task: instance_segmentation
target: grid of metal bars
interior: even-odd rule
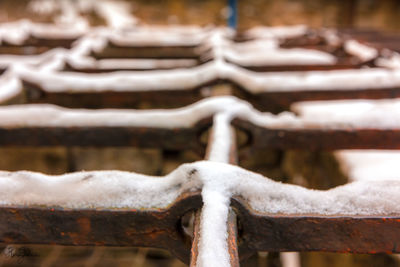
[[[133,246],[163,248],[168,250],[184,262],[196,267],[200,234],[200,214],[202,207],[201,191],[182,194],[169,208],[144,210],[118,209],[68,209],[56,207],[0,207],[0,242],[14,244],[49,244],[90,246]],[[258,251],[319,251],[365,253],[399,253],[400,216],[334,216],[261,214],[251,209],[245,200],[233,196],[228,221],[228,243],[231,266],[239,266],[239,261]],[[254,94],[232,81],[224,79],[213,79],[187,90],[164,90],[116,92],[111,90],[103,92],[47,92],[38,85],[23,77],[24,103],[52,103],[70,107],[138,107],[143,102],[153,106],[182,106],[196,101],[204,97],[203,87],[225,84],[230,84],[230,93],[246,100],[262,110],[278,111],[287,108],[291,103],[302,100],[348,99],[365,98],[375,99],[399,96],[399,87],[393,87],[373,89],[337,90],[333,84],[330,90],[302,90],[266,92]],[[44,127],[40,126],[18,127],[0,127],[0,146],[120,146],[153,147],[165,149],[185,149],[189,147],[206,154],[212,150],[215,127],[213,120],[218,112],[209,117],[201,119],[191,128],[119,127]],[[235,119],[232,124],[234,128],[247,134],[247,143],[257,149],[277,148],[282,150],[293,149],[325,150],[344,149],[398,149],[400,145],[400,130],[395,129],[333,128],[268,128],[255,125],[243,119]],[[136,57],[154,55],[158,58],[193,58],[199,66],[204,63],[192,44],[188,47],[176,46],[134,46],[120,47],[111,43],[100,53],[91,55],[97,60],[103,57],[125,57],[128,53]],[[373,67],[373,61],[353,64],[348,55],[344,55],[340,64],[331,66],[310,65],[296,66],[243,66],[252,71],[274,71],[347,69],[365,66]],[[297,37],[281,40],[282,47],[299,46],[323,50],[331,50],[338,55],[343,54],[342,46],[331,48],[321,36],[308,34]],[[24,51],[24,46],[35,46],[44,44],[54,47],[60,46],[58,40],[29,40],[26,44],[19,46],[3,44],[0,49]],[[185,234],[181,227],[184,216],[194,211],[193,236]],[[87,73],[101,72],[92,68],[76,69],[66,62],[64,71]],[[237,149],[235,141],[229,151],[229,164],[237,164]],[[199,136],[210,128],[211,135],[206,145],[201,143]],[[236,37],[236,43],[248,40],[246,34]],[[106,71],[119,71],[118,68]]]

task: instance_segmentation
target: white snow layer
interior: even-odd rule
[[[96,126],[107,126],[111,127],[124,126],[131,126],[169,128],[190,127],[199,121],[204,118],[210,117],[219,112],[228,112],[230,115],[240,109],[251,109],[250,105],[233,97],[212,97],[183,108],[166,110],[130,110],[110,109],[94,110],[72,109],[63,108],[47,104],[37,104],[15,105],[0,107],[0,126],[9,128],[16,127],[66,127],[70,126],[74,127],[85,126],[91,127]]]
[[[269,27],[261,26],[255,27],[251,29],[246,32],[246,36],[253,38],[268,39],[272,39],[276,38],[278,39],[293,38],[305,35],[309,30],[308,26],[302,25],[295,25],[291,26],[281,26]]]
[[[88,28],[81,25],[75,25],[73,30],[66,32],[63,25],[50,26],[43,24],[35,24],[27,21],[0,25],[0,39],[20,44],[30,36],[47,37],[70,35],[75,36],[86,34],[76,41],[70,50],[58,48],[37,56],[0,56],[0,66],[9,67],[17,77],[38,85],[48,92],[71,92],[136,91],[176,89],[180,90],[191,89],[216,79],[231,80],[252,93],[305,90],[331,90],[366,89],[396,87],[400,86],[400,72],[398,68],[390,69],[379,68],[356,70],[256,73],[242,68],[234,64],[245,66],[313,64],[331,65],[336,63],[336,57],[323,52],[305,49],[279,49],[279,38],[303,34],[308,30],[303,26],[249,30],[257,39],[246,42],[236,43],[232,41],[233,33],[229,29],[223,28],[139,26],[123,31],[117,31],[99,27],[88,33]],[[188,69],[182,68],[196,65],[196,60],[143,60],[133,59],[121,60],[115,59],[95,60],[89,56],[92,51],[101,52],[109,41],[121,45],[179,45],[198,46],[199,51],[210,49],[214,60],[208,63]],[[132,71],[118,71],[111,73],[86,74],[61,71],[67,62],[75,68],[96,68],[106,70],[120,67],[125,68],[140,68],[175,67],[171,70],[138,72]],[[365,60],[368,49],[359,43],[347,41],[347,46],[359,52],[359,56]]]
[[[366,45],[359,42],[355,40],[346,40],[344,44],[344,49],[347,53],[357,57],[363,62],[366,62],[374,59],[378,57],[379,53],[377,49]]]
[[[39,38],[77,38],[88,31],[87,25],[82,25],[78,23],[74,23],[69,25],[58,25],[39,23],[34,23],[28,20],[19,20],[19,21],[4,23],[0,24],[0,43],[6,42],[17,45],[21,45],[31,36]]]
[[[129,91],[164,90],[171,89],[188,90],[216,79],[228,79],[240,85],[250,92],[255,93],[285,91],[338,90],[357,90],[400,87],[400,69],[393,70],[380,68],[352,70],[293,72],[255,73],[222,61],[215,61],[188,69],[157,70],[144,72],[122,71],[104,74],[87,74],[68,72],[54,72],[44,71],[27,67],[22,67],[16,72],[21,78],[39,85],[47,92],[90,92],[113,91]]]
[[[216,147],[225,147],[223,151],[228,151],[229,146],[225,143],[230,135],[230,121],[235,118],[241,118],[261,127],[276,128],[302,129],[306,128],[347,129],[354,127],[368,129],[400,129],[400,102],[395,100],[385,100],[379,101],[378,107],[370,106],[369,101],[359,101],[352,106],[341,105],[336,114],[326,111],[328,104],[318,102],[312,103],[303,109],[303,103],[295,104],[292,108],[301,115],[299,116],[287,111],[277,115],[259,112],[246,102],[231,96],[211,97],[185,107],[176,109],[146,110],[123,110],[103,109],[99,110],[69,109],[47,104],[31,104],[6,106],[0,107],[0,127],[12,128],[19,127],[74,127],[85,126],[92,127],[96,126],[113,127],[145,127],[168,128],[184,128],[191,127],[201,120],[210,117],[214,117],[215,130],[214,128]],[[10,86],[17,86],[12,84],[19,80],[10,80]],[[222,156],[214,156],[221,159],[225,157],[223,152]],[[393,115],[387,117],[388,112]]]
[[[137,17],[136,19],[131,12],[131,5],[124,1],[94,0],[81,0],[77,1],[63,0],[34,0],[29,2],[28,8],[39,15],[55,15],[57,12],[61,14],[54,20],[59,23],[72,24],[86,19],[80,14],[92,11],[104,19],[109,27],[118,29],[122,29],[128,27],[132,27],[138,23]]]
[[[313,122],[317,125],[323,126],[327,128],[340,126],[347,127],[355,127],[375,129],[379,128],[384,129],[399,129],[400,123],[400,102],[397,98],[392,100],[351,100],[329,101],[301,102],[292,105],[292,110],[299,114],[305,124],[310,124]]]
[[[208,161],[182,165],[177,169],[165,177],[154,177],[118,171],[98,172],[84,172],[55,176],[49,176],[37,173],[25,172],[0,172],[0,205],[33,205],[58,206],[72,208],[165,208],[172,204],[175,199],[184,192],[201,190],[204,204],[202,211],[200,250],[198,266],[209,266],[213,264],[220,266],[229,266],[229,256],[227,252],[226,224],[231,196],[239,196],[249,203],[251,208],[261,213],[280,214],[362,215],[392,215],[400,213],[400,206],[396,202],[400,186],[400,180],[360,181],[326,191],[311,190],[298,186],[275,182],[267,178],[235,166],[226,164],[229,160],[230,145],[233,140],[229,122],[237,116],[268,127],[287,124],[298,125],[293,114],[285,113],[275,117],[267,113],[263,114],[255,110],[247,103],[232,97],[216,97],[201,101],[188,107],[173,110],[133,111],[107,110],[92,111],[63,109],[48,105],[11,106],[0,108],[0,126],[5,127],[38,126],[117,126],[121,125],[162,127],[166,128],[189,127],[202,118],[214,115],[213,142],[209,154]]]
[[[204,206],[201,228],[200,254],[198,260],[201,266],[209,266],[213,263],[219,266],[228,266],[229,262],[226,240],[226,224],[229,207],[230,197],[239,196],[249,203],[252,209],[259,212],[273,214],[310,214],[333,215],[394,215],[400,213],[399,197],[400,181],[362,181],[356,182],[325,191],[311,190],[299,186],[279,183],[236,166],[214,162],[198,162],[190,164],[184,164],[165,177],[152,177],[131,173],[115,171],[89,172],[82,172],[57,176],[49,176],[37,173],[27,172],[0,172],[0,204],[4,206],[26,205],[33,206],[58,206],[70,208],[128,208],[133,209],[150,208],[166,208],[181,194],[188,191],[202,190]]]
[[[202,189],[202,193],[204,205],[202,216],[200,250],[198,262],[199,266],[229,266],[229,256],[227,250],[226,224],[231,196],[239,196],[246,200],[255,211],[272,214],[310,214],[333,215],[394,215],[400,213],[399,197],[400,181],[360,181],[325,191],[311,190],[299,186],[279,183],[236,166],[214,162],[198,162],[190,164],[184,164],[165,177],[151,177],[132,173],[115,171],[89,172],[82,172],[56,176],[51,176],[30,172],[0,172],[0,204],[4,206],[22,205],[27,206],[58,206],[70,208],[128,208],[132,209],[153,208],[165,208],[172,204],[177,197],[184,192]]]

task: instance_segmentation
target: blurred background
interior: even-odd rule
[[[238,0],[238,28],[242,30],[258,25],[281,25],[306,24],[312,27],[346,27],[365,28],[389,31],[398,31],[400,24],[398,17],[400,10],[400,1],[394,0],[266,0],[250,0],[242,1]],[[227,6],[227,0],[204,0],[200,1],[192,0],[127,0],[113,2],[125,2],[134,16],[144,23],[155,24],[170,24],[225,25],[229,10]],[[103,1],[83,0],[0,0],[0,22],[10,21],[25,18],[40,22],[53,22],[60,11],[58,7],[70,2],[79,6],[80,11],[91,17],[92,25],[104,25],[104,19],[96,14],[96,3]]]

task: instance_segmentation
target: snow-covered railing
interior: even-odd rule
[[[129,107],[129,103],[140,100],[143,91],[151,91],[161,99],[165,99],[172,94],[186,95],[187,101],[181,103],[190,104],[208,95],[199,88],[212,84],[228,81],[238,87],[237,95],[249,94],[249,100],[256,100],[253,104],[259,107],[278,103],[277,98],[286,99],[287,103],[280,102],[278,109],[286,108],[292,101],[305,100],[296,98],[298,90],[308,90],[311,99],[336,98],[346,98],[345,91],[354,90],[363,95],[363,90],[386,89],[386,95],[394,95],[398,86],[397,71],[385,67],[396,64],[396,55],[382,55],[381,51],[351,39],[345,38],[330,30],[316,31],[303,26],[257,28],[243,33],[241,41],[236,41],[234,33],[230,30],[225,28],[138,26],[120,30],[98,27],[83,26],[78,23],[66,31],[65,26],[59,25],[36,24],[28,21],[22,21],[0,25],[1,49],[14,49],[16,54],[0,54],[0,67],[7,70],[7,80],[17,79],[21,81],[19,88],[12,87],[3,87],[0,102],[6,100],[11,96],[26,92],[28,102],[40,102],[71,106],[75,103],[79,106],[96,107],[93,98],[82,95],[96,92],[101,99],[98,103],[120,99],[106,106],[115,107]],[[282,47],[291,40],[299,45],[286,48]],[[317,45],[309,47],[307,42],[315,43],[316,36],[318,40]],[[126,94],[123,98],[115,97],[116,92]],[[371,68],[354,71],[362,66]],[[35,55],[38,51],[48,51],[40,54]]]
[[[51,243],[75,245],[123,245],[159,247],[169,249],[179,258],[189,263],[189,247],[186,242],[191,236],[176,228],[183,216],[192,209],[202,211],[196,215],[192,262],[196,266],[229,266],[238,264],[238,260],[259,250],[274,251],[312,251],[317,250],[337,252],[376,253],[398,252],[399,208],[397,204],[399,181],[372,181],[357,182],[326,191],[309,190],[295,185],[282,184],[235,166],[236,149],[233,126],[251,133],[252,146],[284,149],[303,148],[331,149],[338,148],[398,148],[400,144],[400,124],[394,123],[372,126],[368,124],[369,114],[349,118],[343,117],[325,121],[286,113],[279,115],[259,112],[245,102],[232,97],[214,97],[181,109],[159,111],[111,110],[71,110],[45,105],[7,106],[0,108],[0,145],[77,145],[138,146],[167,148],[202,147],[195,140],[209,125],[211,129],[205,161],[185,164],[164,177],[152,177],[138,174],[114,171],[84,172],[53,176],[29,172],[1,172],[0,216],[2,220],[0,235],[2,243]],[[372,114],[374,120],[385,114]],[[237,231],[237,220],[241,225],[240,235]],[[356,231],[361,234],[348,234]],[[346,134],[357,136],[349,138]]]
[[[238,166],[236,136],[237,132],[246,133],[248,145],[258,149],[270,148],[320,150],[349,149],[398,149],[400,145],[400,125],[397,112],[388,121],[386,114],[381,112],[324,118],[287,112],[275,115],[258,110],[279,110],[299,100],[374,98],[395,97],[399,95],[400,73],[398,69],[381,67],[373,62],[382,53],[360,43],[342,40],[332,31],[324,31],[315,37],[306,27],[260,28],[246,32],[239,43],[227,29],[145,27],[139,26],[122,33],[101,28],[89,29],[83,26],[71,48],[55,48],[41,55],[18,56],[2,55],[0,61],[7,69],[0,81],[0,100],[4,101],[21,94],[28,103],[50,103],[70,107],[122,107],[130,109],[69,109],[47,104],[16,105],[0,107],[0,146],[130,146],[180,150],[191,149],[202,155],[205,161],[183,164],[169,174],[159,177],[116,171],[80,172],[54,176],[30,172],[0,172],[0,242],[72,245],[143,246],[168,249],[181,260],[194,266],[239,266],[239,261],[259,251],[320,251],[366,253],[399,253],[400,208],[397,202],[400,183],[396,181],[360,181],[325,191],[311,190],[298,186],[276,182]],[[13,37],[21,47],[45,32],[27,24],[20,36]],[[207,87],[227,82],[241,99],[232,96],[208,97],[214,93]],[[165,110],[133,110],[132,107],[144,103],[153,106],[174,104],[181,108]],[[330,49],[339,49],[357,60],[344,65]],[[157,58],[138,58],[141,53],[149,53],[159,51]],[[391,63],[396,63],[396,54],[378,59]],[[205,145],[200,139],[208,130],[209,138]],[[281,48],[303,43],[302,49]],[[0,30],[1,41],[6,40],[7,30]],[[127,59],[126,51],[135,51],[133,58]],[[189,226],[183,226],[183,220],[189,216]]]

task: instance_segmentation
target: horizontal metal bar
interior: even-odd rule
[[[248,69],[252,71],[261,72],[271,72],[294,71],[323,71],[336,70],[355,69],[359,68],[363,65],[361,64],[355,64],[344,62],[339,62],[338,64],[330,65],[316,65],[318,64],[313,65],[307,64],[309,65],[273,65],[251,66],[252,65],[245,66],[241,65],[239,66]]]
[[[163,90],[123,92],[117,92],[113,91],[113,88],[109,88],[110,91],[102,92],[95,92],[67,93],[69,92],[50,93],[45,91],[35,84],[23,80],[23,87],[25,91],[26,99],[27,103],[41,103],[52,104],[72,108],[134,108],[176,108],[191,104],[204,98],[201,92],[200,88],[208,85],[208,83],[195,88],[189,88],[186,90],[174,90],[174,87],[169,90]],[[210,84],[214,83],[213,80]]]
[[[76,209],[21,207],[0,207],[0,243],[17,244],[46,244],[92,246],[132,246],[153,247],[167,249],[184,262],[188,263],[190,255],[190,245],[185,242],[182,229],[179,228],[181,218],[188,211],[200,208],[202,204],[200,193],[196,192],[182,195],[176,202],[166,209],[139,210],[121,209],[100,210],[92,209],[80,210]]]
[[[116,58],[171,58],[199,58],[199,55],[196,51],[197,46],[152,46],[123,46],[119,45],[109,42],[108,46],[105,47],[102,51],[93,53],[90,55],[97,59]]]
[[[330,90],[307,90],[301,91],[299,90],[275,92],[264,92],[256,94],[252,94],[244,89],[240,88],[236,90],[235,94],[243,97],[259,110],[264,111],[280,112],[280,111],[289,109],[291,104],[296,102],[307,101],[334,100],[355,99],[375,99],[400,98],[400,88],[389,88],[367,89],[363,89],[363,88],[351,90],[335,89],[333,84]]]
[[[270,129],[254,125],[248,122],[239,120],[235,120],[234,124],[238,127],[251,135],[251,145],[257,148],[295,149],[318,150],[358,149],[400,149],[400,130],[382,129],[329,129],[325,128],[315,129]]]
[[[333,216],[311,215],[277,215],[261,214],[254,211],[240,199],[237,198],[232,200],[232,204],[235,208],[239,218],[241,227],[240,244],[240,254],[246,254],[250,255],[249,251],[267,251],[271,252],[290,251],[318,251],[348,253],[366,253],[370,254],[381,253],[400,253],[400,216]]]
[[[115,146],[127,146],[155,148],[179,150],[188,149],[196,149],[200,151],[205,151],[205,146],[200,143],[200,134],[207,129],[211,123],[211,119],[207,119],[200,122],[192,128],[165,129],[161,128],[135,127],[52,127],[0,128],[0,146],[96,146],[100,147]]]

